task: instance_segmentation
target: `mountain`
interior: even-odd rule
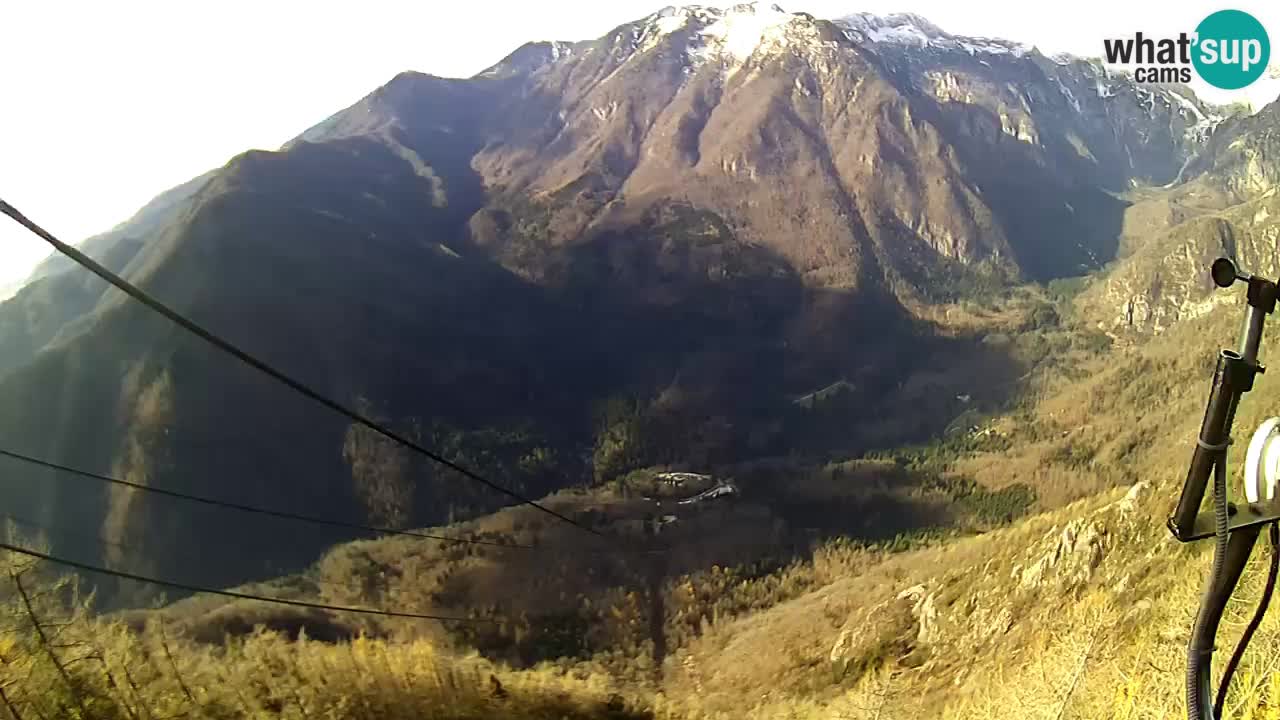
[[[816,459],[849,457],[934,437],[967,413],[1013,401],[1031,361],[1007,333],[958,331],[945,305],[1096,270],[1119,256],[1128,191],[1171,183],[1205,143],[1218,115],[1184,88],[1140,86],[1082,59],[1048,56],[1012,43],[950,35],[913,16],[856,16],[835,22],[752,3],[732,8],[668,8],[585,42],[528,44],[473,79],[446,79],[407,71],[275,152],[254,151],[161,196],[124,226],[85,244],[108,264],[175,308],[328,395],[361,407],[506,484],[533,495],[604,482],[649,465],[720,468],[751,459],[793,455]],[[352,519],[424,525],[483,515],[504,500],[384,445],[239,365],[77,270],[50,261],[0,312],[0,437],[19,451],[157,486]],[[342,535],[293,533],[213,510],[194,512],[153,499],[23,470],[5,479],[16,512],[101,533],[57,542],[67,553],[219,584],[270,576],[301,565]],[[1006,311],[1008,330],[1030,317],[1057,317],[1033,290]]]
[[[10,701],[34,714],[61,715],[85,697],[122,716],[197,714],[292,718],[340,707],[353,717],[1172,717],[1185,710],[1180,660],[1208,566],[1207,543],[1176,550],[1163,525],[1190,458],[1216,351],[1235,342],[1243,290],[1212,290],[1205,269],[1215,256],[1233,255],[1247,271],[1280,273],[1274,103],[1253,116],[1201,103],[1186,87],[1138,85],[1091,62],[996,39],[955,36],[917,16],[861,14],[831,21],[754,4],[725,9],[670,7],[587,42],[528,43],[472,79],[448,79],[406,72],[272,152],[248,152],[156,206],[155,219],[103,261],[205,325],[340,400],[588,526],[665,553],[619,553],[571,526],[506,501],[316,408],[115,294],[85,284],[83,272],[56,268],[0,307],[0,437],[4,446],[138,482],[304,513],[431,531],[491,545],[437,543],[418,537],[365,538],[105,488],[4,461],[5,513],[47,528],[45,539],[60,556],[303,602],[379,607],[463,618],[451,623],[357,615],[199,595],[160,607],[87,617],[63,603],[46,568],[29,571],[30,598],[0,594],[8,612],[58,623],[59,642],[40,642],[39,632],[2,638],[20,674],[0,678]],[[1227,713],[1275,705],[1277,633],[1264,626],[1236,679]],[[1247,434],[1280,403],[1280,388],[1261,377],[1234,417]],[[148,607],[157,599],[137,583],[99,584],[107,607]],[[1242,596],[1260,591],[1262,574],[1250,571]]]
[[[1273,102],[1251,115],[1238,114],[1211,137],[1209,142],[1188,165],[1184,174],[1189,178],[1208,176],[1216,186],[1229,193],[1237,200],[1243,200],[1266,191],[1276,184],[1280,167],[1277,154],[1280,150],[1280,131],[1276,128],[1280,117],[1280,106]]]
[[[1224,303],[1235,304],[1240,299],[1216,292],[1206,269],[1219,256],[1231,257],[1250,272],[1271,276],[1280,273],[1277,241],[1280,237],[1280,206],[1275,186],[1280,174],[1280,155],[1275,144],[1280,123],[1280,103],[1273,102],[1252,116],[1238,115],[1221,124],[1179,173],[1179,182],[1140,192],[1126,222],[1129,251],[1081,297],[1082,308],[1102,329],[1141,337],[1164,332],[1178,324],[1202,316]]]
[[[55,253],[40,263],[26,280],[13,286],[11,295],[0,289],[0,296],[12,301],[0,305],[0,373],[30,361],[39,350],[57,342],[62,333],[75,334],[74,322],[86,317],[107,292],[109,285],[81,270],[70,259]],[[177,220],[185,204],[215,173],[209,172],[163,193],[146,205],[127,221],[107,232],[87,238],[78,249],[114,272],[123,272],[155,233]]]
[[[137,248],[125,249],[129,246],[143,244],[147,235],[174,221],[188,199],[198,192],[217,172],[210,171],[162,193],[142,207],[129,219],[107,232],[89,238],[79,245],[80,250],[100,262],[107,261],[114,256],[116,265],[122,269]],[[73,261],[55,252],[38,265],[27,279],[29,283],[75,268]]]

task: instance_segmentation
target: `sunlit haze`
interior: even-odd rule
[[[0,26],[0,67],[4,67],[4,100],[0,118],[0,195],[65,240],[76,242],[121,222],[157,193],[223,163],[246,148],[272,149],[407,69],[447,76],[467,76],[484,69],[527,40],[584,40],[660,9],[660,2],[629,0],[602,3],[595,0],[428,2],[246,2],[192,3],[123,1],[71,3],[50,1],[9,3]],[[1109,1],[961,3],[950,0],[814,0],[800,5],[781,3],[784,9],[832,19],[857,11],[919,13],[951,33],[1000,37],[1037,45],[1043,51],[1100,56],[1104,37],[1132,35],[1137,29],[1156,37],[1190,30],[1219,4],[1165,3],[1157,6]],[[0,228],[0,289],[24,277],[49,250],[42,242],[5,219]],[[1258,108],[1280,93],[1280,80],[1268,79],[1240,92],[1206,92],[1203,83],[1193,86],[1212,102],[1248,99]],[[1280,10],[1268,3],[1242,2],[1229,5],[1253,13],[1270,31],[1274,43],[1280,36]]]

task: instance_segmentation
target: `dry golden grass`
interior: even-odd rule
[[[712,626],[668,663],[667,687],[670,694],[697,697],[702,711],[754,717],[895,718],[1177,718],[1182,712],[1184,646],[1208,563],[1207,547],[1180,547],[1168,537],[1162,523],[1176,497],[1202,413],[1215,349],[1233,345],[1235,318],[1219,313],[1188,323],[1136,352],[1099,358],[1081,379],[1048,378],[1041,400],[1016,418],[995,418],[990,423],[1012,437],[1012,448],[1001,452],[975,452],[950,464],[950,470],[995,486],[1001,473],[1029,479],[1050,511],[1010,527],[924,549],[877,558],[870,567],[850,568],[808,593],[763,612]],[[922,663],[919,650],[876,658],[861,675],[837,681],[827,657],[843,624],[876,621],[867,612],[916,584],[936,591],[939,608],[976,604],[969,616],[977,629],[994,622],[1007,629],[976,641],[969,629],[947,631]],[[1017,580],[1030,561],[1027,552],[1120,497],[1123,490],[1105,490],[1138,477],[1150,485],[1135,514],[1123,522],[1099,520],[1104,558],[1088,582],[1066,586],[1048,585],[1028,592]],[[1280,698],[1277,621],[1266,622],[1235,685],[1231,717],[1269,717]],[[1280,390],[1262,380],[1238,412],[1236,436],[1246,436],[1262,418],[1280,409]],[[1261,549],[1247,580],[1225,623],[1219,647],[1230,648],[1245,622],[1263,575]],[[1231,467],[1238,467],[1244,442],[1232,450]],[[1264,343],[1264,356],[1280,346],[1274,339]],[[1089,452],[1059,452],[1083,445]]]
[[[270,594],[332,602],[522,618],[497,633],[451,633],[431,624],[358,620],[195,598],[161,612],[98,619],[56,594],[44,594],[35,615],[62,628],[52,654],[12,590],[0,590],[7,608],[0,640],[1,680],[12,720],[64,717],[159,718],[637,717],[886,720],[890,718],[1176,718],[1181,711],[1183,647],[1208,561],[1206,548],[1179,547],[1162,527],[1191,451],[1217,348],[1233,344],[1236,315],[1223,311],[1178,326],[1165,336],[1101,354],[1071,348],[1036,365],[1022,381],[1029,401],[980,422],[1001,440],[924,458],[928,469],[994,489],[1021,482],[1036,489],[1038,514],[1009,526],[896,552],[836,541],[780,565],[750,566],[777,542],[778,516],[765,504],[739,503],[692,516],[670,538],[682,548],[682,561],[664,570],[660,588],[667,656],[655,667],[643,568],[584,554],[583,538],[562,532],[528,510],[509,510],[447,529],[473,538],[539,544],[542,552],[464,549],[396,537],[334,547],[309,573],[260,586]],[[1274,616],[1263,627],[1237,681],[1231,717],[1271,718],[1280,704],[1280,629]],[[854,500],[904,471],[884,461],[863,460],[777,478],[793,501]],[[548,500],[555,508],[625,532],[640,532],[634,501],[608,489],[590,496],[567,492]],[[1101,560],[1081,579],[1047,564],[1043,583],[1024,580],[1038,561],[1089,527]],[[1264,376],[1237,414],[1237,438],[1280,407],[1280,389]],[[962,332],[1019,325],[1012,305],[987,312],[967,309]],[[535,617],[565,611],[563,632],[578,644],[559,661]],[[1241,601],[1232,606],[1220,647],[1233,643],[1250,609]],[[919,606],[897,600],[917,587],[936,613],[925,640]],[[1149,485],[1132,510],[1119,512],[1127,485],[1140,479]],[[838,637],[849,634],[851,652],[838,669],[831,656]],[[1261,578],[1255,566],[1241,595],[1255,595]],[[32,569],[32,590],[54,587]],[[1236,443],[1230,461],[1237,466],[1245,443]],[[490,659],[481,659],[467,647],[485,647]],[[1077,559],[1092,546],[1062,551]],[[1268,339],[1263,356],[1280,347]]]
[[[14,720],[65,718],[108,720],[158,720],[162,718],[364,718],[386,720],[405,718],[654,718],[650,701],[615,687],[603,674],[580,679],[549,669],[513,673],[475,656],[453,657],[429,641],[385,642],[361,638],[328,644],[302,636],[291,640],[263,629],[217,646],[193,642],[156,618],[139,632],[121,622],[90,616],[67,582],[55,580],[22,558],[4,557],[5,586],[0,598],[0,715]]]

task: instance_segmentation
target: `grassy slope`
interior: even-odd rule
[[[777,540],[758,531],[779,519],[749,501],[689,520],[674,539],[680,566],[668,568],[663,592],[669,653],[661,674],[663,697],[693,716],[732,714],[748,705],[759,718],[805,709],[819,716],[837,707],[847,714],[875,700],[886,681],[903,713],[934,717],[950,706],[969,714],[989,697],[969,692],[985,674],[1022,672],[1031,649],[1075,641],[1048,630],[1080,612],[1119,613],[1116,604],[1138,600],[1114,590],[1121,577],[1147,595],[1156,588],[1131,578],[1151,575],[1140,554],[1144,543],[1186,557],[1163,540],[1160,519],[1175,490],[1180,463],[1166,464],[1162,485],[1142,495],[1142,513],[1104,519],[1106,559],[1090,581],[1017,590],[1014,565],[1029,566],[1051,549],[1065,523],[1125,492],[1105,490],[1137,477],[1152,459],[1178,457],[1197,421],[1207,369],[1201,357],[1231,337],[1222,315],[1195,323],[1139,352],[1098,355],[1072,350],[1055,356],[1027,379],[1037,400],[976,422],[997,432],[900,454],[900,459],[948,478],[973,478],[989,488],[1020,481],[1037,489],[1041,508],[1058,508],[1015,526],[903,553],[830,542],[802,560],[771,569],[742,568]],[[582,553],[582,541],[524,510],[512,509],[450,530],[474,537],[539,543],[549,551],[526,555],[514,550],[464,551],[399,537],[337,546],[306,575],[257,588],[288,597],[438,610],[485,606],[536,620],[500,631],[447,636],[413,623],[373,623],[340,618],[325,619],[203,599],[180,602],[167,615],[178,630],[207,643],[262,623],[289,633],[302,626],[340,638],[364,632],[387,638],[389,646],[428,641],[477,646],[520,666],[540,660],[555,636],[535,618],[572,606],[582,645],[568,649],[580,659],[555,663],[559,668],[654,690],[643,593],[612,589],[594,573],[636,577],[645,570]],[[637,520],[628,502],[607,493],[588,496],[565,494],[551,501],[564,512],[606,512],[598,521],[619,528],[617,516]],[[927,643],[918,643],[919,621],[894,597],[919,584],[935,597],[941,630]],[[837,673],[830,655],[844,628],[876,627],[871,635],[852,633],[844,673]],[[835,476],[819,475],[805,483],[794,477],[777,482],[831,494]],[[872,482],[876,461],[863,461],[839,477],[856,484]],[[1242,424],[1257,419],[1252,404],[1241,409]],[[1150,382],[1170,389],[1153,402]]]
[[[1184,644],[1208,565],[1208,546],[1180,547],[1170,539],[1162,523],[1175,500],[1201,415],[1215,347],[1231,347],[1239,312],[1232,307],[1186,324],[1141,348],[1103,359],[1080,381],[1057,380],[1024,422],[999,470],[1052,466],[1045,459],[1065,455],[1096,475],[1118,473],[1142,479],[1126,512],[1125,489],[1111,490],[993,532],[891,557],[764,612],[715,626],[672,659],[667,692],[694,697],[711,713],[742,708],[746,691],[758,717],[1016,717],[1144,718],[1173,717],[1181,711]],[[1263,627],[1232,702],[1246,708],[1276,700],[1274,616]],[[1280,389],[1264,377],[1238,412],[1235,435],[1243,438],[1280,404]],[[1220,648],[1234,644],[1262,582],[1264,555],[1261,550],[1227,621]],[[920,643],[920,611],[893,600],[901,592],[922,585],[938,614],[929,622],[931,639]],[[848,659],[858,670],[837,681],[831,653],[842,630],[852,628]],[[955,463],[978,473],[993,463],[980,452]],[[1024,582],[1028,569],[1048,557],[1041,582]],[[1231,467],[1240,465],[1246,442],[1232,448]],[[1280,346],[1274,336],[1264,344],[1264,358]]]
[[[1151,718],[1176,716],[1182,705],[1181,656],[1208,558],[1207,547],[1184,548],[1169,540],[1162,521],[1174,501],[1202,410],[1216,348],[1233,345],[1241,298],[1145,343],[1121,343],[1102,353],[1080,329],[1028,328],[1025,311],[1042,305],[1039,295],[988,305],[965,303],[935,311],[940,324],[973,337],[1006,335],[1029,371],[1018,381],[1022,401],[997,413],[975,412],[972,426],[926,446],[884,452],[841,470],[770,478],[794,494],[836,497],[895,472],[931,479],[907,488],[906,497],[922,502],[966,486],[988,492],[1019,483],[1035,489],[1038,516],[912,549],[828,542],[794,560],[766,553],[779,537],[759,528],[786,526],[774,502],[745,501],[690,517],[672,537],[679,562],[666,570],[662,590],[668,651],[660,669],[652,664],[644,594],[627,585],[646,569],[594,558],[583,544],[523,510],[508,510],[449,530],[484,538],[536,542],[553,551],[510,562],[506,550],[464,552],[404,539],[365,541],[336,547],[309,573],[258,588],[291,597],[425,609],[484,607],[478,614],[536,617],[569,607],[564,626],[521,620],[489,633],[451,633],[423,623],[370,623],[197,599],[181,602],[166,613],[76,622],[77,643],[99,649],[115,674],[150,654],[150,674],[137,691],[123,691],[88,662],[77,663],[72,684],[105,697],[101,717],[158,717],[186,702],[170,664],[155,662],[153,621],[169,622],[177,667],[199,703],[214,717],[310,717],[318,707],[340,707],[337,717],[395,717],[394,712],[477,718],[502,710],[510,717],[628,717],[635,712],[663,717],[1078,717]],[[58,699],[59,675],[25,627],[19,606],[9,603],[10,619],[0,640],[12,691]],[[1237,702],[1246,707],[1280,700],[1269,659],[1277,648],[1274,619],[1265,625],[1241,674]],[[590,496],[563,494],[551,502],[611,527],[639,522],[633,501],[607,491]],[[1243,438],[1278,405],[1280,389],[1264,376],[1238,413],[1236,435]],[[1239,603],[1229,616],[1221,648],[1233,643],[1249,611]],[[538,664],[567,637],[576,641],[563,653],[577,659]],[[301,627],[333,643],[288,640]],[[499,661],[466,657],[466,646],[479,646]],[[1255,597],[1261,577],[1252,571],[1242,596]],[[1238,466],[1246,443],[1237,443],[1230,461]],[[1280,344],[1273,338],[1263,345],[1264,361]],[[494,695],[492,672],[508,693]],[[252,632],[256,623],[284,634]],[[350,640],[363,631],[381,640]],[[224,631],[241,639],[220,644]]]

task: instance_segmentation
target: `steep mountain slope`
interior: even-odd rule
[[[330,395],[361,406],[505,482],[535,495],[657,464],[715,467],[771,455],[848,456],[930,437],[968,411],[1008,400],[1028,367],[1008,340],[954,332],[933,322],[929,304],[999,288],[1012,281],[1075,275],[1114,257],[1121,225],[1117,189],[1172,180],[1200,139],[1201,105],[1168,88],[1142,89],[1075,59],[1050,60],[1006,43],[953,37],[912,18],[831,22],[756,4],[729,9],[671,8],[617,28],[596,41],[527,45],[476,78],[460,80],[405,73],[274,153],[250,152],[170,193],[95,245],[116,268],[173,306]],[[345,424],[264,381],[75,271],[54,269],[0,309],[9,350],[0,366],[0,433],[14,449],[156,485],[352,518],[391,517],[423,525],[491,510],[499,500],[374,444],[374,458],[357,457],[361,442]],[[274,529],[210,512],[195,518],[133,493],[86,492],[72,481],[22,471],[6,479],[19,511],[100,529],[110,543],[144,547],[139,561],[160,571],[189,570],[184,554],[205,551],[204,582],[230,582],[294,566],[334,539],[327,535],[276,536]],[[793,402],[830,386],[849,389],[819,409]],[[101,552],[93,538],[67,546],[90,556]],[[391,479],[365,474],[361,467],[399,467]]]
[[[1273,102],[1255,114],[1235,117],[1212,136],[1204,149],[1188,165],[1185,175],[1190,178],[1205,174],[1210,177],[1214,185],[1232,194],[1235,199],[1242,200],[1270,189],[1280,178],[1280,135],[1280,105]]]
[[[1097,192],[1170,181],[1218,118],[1184,88],[1147,88],[1079,59],[1046,57],[1010,43],[955,37],[903,15],[886,19],[898,34],[869,32],[866,17],[832,23],[755,4],[722,11],[709,8],[669,8],[589,43],[529,45],[475,80],[502,83],[521,113],[503,113],[475,164],[491,191],[542,201],[553,237],[572,238],[664,197],[690,201],[757,231],[746,239],[771,245],[794,265],[822,267],[814,282],[843,287],[896,271],[917,252],[917,263],[936,266],[939,256],[970,264],[1010,256],[1010,237],[1036,277],[1097,267],[1113,257],[1121,203]],[[1089,239],[1073,266],[1051,252],[1058,243],[1033,236],[1029,223],[1052,211],[1054,224]],[[331,124],[359,127],[389,107],[360,104],[303,137],[321,138]],[[478,241],[514,254],[530,242],[482,223]],[[774,189],[785,182],[790,192],[813,198],[817,216],[797,218]],[[1029,197],[1046,195],[1058,204],[1015,213]],[[1015,197],[1011,175],[1033,189]],[[415,111],[407,107],[394,110],[402,122]],[[1109,225],[1082,226],[1101,214]]]
[[[61,334],[75,335],[74,322],[90,313],[107,291],[109,285],[77,267],[71,260],[55,253],[41,263],[14,293],[12,299],[0,291],[5,300],[0,306],[0,373],[30,361],[38,351],[56,341]],[[187,201],[215,175],[210,172],[163,193],[141,209],[129,220],[108,232],[88,238],[79,247],[86,254],[115,272],[123,272],[148,242],[167,225],[177,220]]]
[[[878,54],[896,79],[959,152],[1000,226],[1015,242],[1016,260],[1032,278],[1040,279],[1095,270],[1116,256],[1118,231],[1126,202],[1114,194],[1138,185],[1161,184],[1174,180],[1185,158],[1194,152],[1222,119],[1184,87],[1139,85],[1126,75],[1113,74],[1098,63],[1065,56],[1046,57],[1033,48],[1001,40],[955,37],[912,15],[896,15],[880,18],[863,14],[846,18],[840,22]]]
[[[432,187],[401,159],[366,139],[321,144],[305,144],[285,154],[253,153],[237,159],[202,191],[186,222],[169,227],[130,276],[145,288],[300,379],[349,402],[359,397],[380,398],[377,410],[405,418],[408,408],[432,407],[431,418],[443,423],[504,425],[507,417],[552,418],[572,394],[542,395],[554,388],[595,389],[579,358],[589,356],[551,301],[500,269],[459,256],[438,242],[447,227],[420,198]],[[102,304],[79,336],[43,351],[35,361],[10,373],[0,387],[5,399],[4,436],[9,447],[167,487],[281,506],[309,496],[329,513],[356,518],[362,512],[341,454],[345,425],[178,330],[137,304],[117,297]],[[244,557],[262,557],[264,565],[288,556],[290,538],[274,537],[269,525],[226,535],[224,515],[169,516],[168,508],[132,494],[87,493],[68,482],[46,482],[37,493],[16,484],[18,510],[104,530],[111,539],[145,545],[174,569],[181,561],[158,550],[172,537],[174,550],[199,546],[199,537],[226,536],[205,567],[217,578],[218,556],[238,573],[253,572]],[[416,500],[434,517],[475,502],[468,486],[448,486],[448,497],[438,499],[425,480]],[[324,537],[296,538],[311,548]]]
[[[142,244],[145,237],[175,220],[183,207],[184,203],[198,192],[217,172],[210,171],[162,193],[142,207],[130,218],[109,231],[86,239],[78,248],[96,260],[102,261],[114,256],[117,265],[122,268],[127,262],[122,262],[136,250],[116,249],[119,244]],[[55,253],[44,260],[33,270],[26,282],[30,283],[77,267],[70,259]]]
[[[1227,307],[1184,322],[1138,348],[1100,358],[1091,373],[1049,392],[1011,436],[1004,469],[1016,472],[1017,460],[1038,437],[1059,439],[1096,474],[1130,467],[1134,483],[989,533],[888,556],[820,560],[838,565],[819,589],[713,627],[669,660],[666,693],[695,695],[706,712],[742,710],[747,689],[766,687],[769,691],[750,695],[754,716],[871,717],[1174,717],[1185,711],[1182,661],[1211,554],[1208,544],[1178,546],[1164,526],[1183,479],[1205,403],[1216,348],[1232,346],[1242,311]],[[1242,716],[1275,700],[1272,640],[1254,641],[1227,705]],[[1232,647],[1248,618],[1266,576],[1266,552],[1257,551],[1223,627],[1219,648]],[[1240,406],[1235,434],[1247,434],[1276,409],[1280,386],[1261,381]],[[1239,498],[1243,442],[1229,456],[1231,495]],[[1269,333],[1260,354],[1265,358],[1280,349],[1275,333]],[[1277,621],[1269,616],[1258,638],[1268,638]],[[1218,292],[1239,301],[1243,289]]]

